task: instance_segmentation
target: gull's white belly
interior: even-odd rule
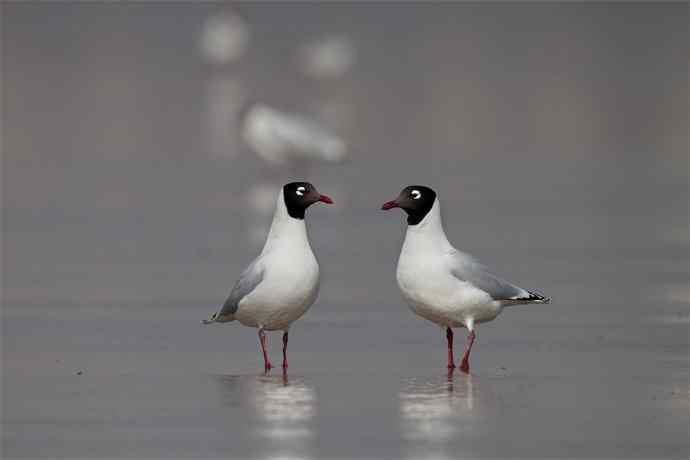
[[[493,320],[501,311],[500,303],[495,301],[485,292],[454,277],[445,270],[431,266],[411,266],[403,263],[398,265],[397,280],[403,296],[415,313],[428,320],[445,327],[455,327],[464,326],[469,323],[479,323]]]
[[[283,330],[288,328],[290,324],[302,316],[311,306],[317,298],[319,286],[319,271],[315,259],[313,264],[282,266],[273,267],[271,271],[266,273],[265,277],[260,286],[241,301],[235,317],[242,325],[253,327],[263,327],[267,330]]]

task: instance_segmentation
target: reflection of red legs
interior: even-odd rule
[[[475,334],[472,330],[468,336],[468,340],[467,347],[461,362],[460,370],[466,373],[469,373],[469,358],[473,343],[475,339]]]
[[[258,333],[262,350],[264,361],[265,367],[265,371],[268,372],[272,367],[271,363],[269,361],[266,349],[266,335],[264,331],[263,327],[260,327]]]
[[[283,338],[283,362],[282,366],[284,370],[288,368],[287,353],[288,335],[288,331],[284,331]]]
[[[447,367],[450,369],[454,369],[455,367],[454,363],[453,350],[453,332],[451,328],[447,326],[446,334],[448,345],[448,363]]]

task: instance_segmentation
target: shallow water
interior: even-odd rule
[[[687,125],[687,5],[601,7],[575,4],[403,6],[242,5],[253,32],[247,57],[222,69],[201,62],[196,50],[199,31],[213,5],[155,4],[62,5],[3,4],[2,363],[2,457],[257,458],[448,458],[471,457],[687,458],[690,452],[689,335],[690,331]],[[403,215],[378,209],[409,183],[426,183],[439,190],[447,233],[455,245],[475,255],[509,279],[554,298],[553,304],[507,308],[496,321],[479,326],[469,374],[447,374],[445,332],[411,314],[396,289],[394,269],[404,230]],[[271,188],[289,178],[310,179],[336,203],[308,210],[310,237],[323,271],[319,301],[290,331],[290,372],[263,375],[256,331],[236,324],[201,326],[257,251],[270,218]],[[350,161],[342,165],[296,165],[283,171],[267,168],[238,144],[233,130],[220,154],[208,145],[205,131],[237,91],[333,120],[354,147]],[[289,48],[333,30],[352,37],[358,50],[353,72],[342,79],[316,82],[297,75]],[[280,362],[280,333],[270,333],[269,344],[273,364]],[[465,331],[456,330],[457,357]]]
[[[344,324],[355,324],[363,314],[366,322],[359,328],[334,325],[316,308],[293,329],[290,353],[291,368],[285,376],[279,369],[263,376],[255,331],[235,326],[207,328],[197,325],[191,308],[172,308],[159,312],[167,319],[110,306],[105,318],[91,319],[83,309],[61,308],[58,320],[52,312],[37,313],[26,308],[5,310],[3,339],[15,349],[5,352],[3,366],[3,445],[5,456],[54,457],[192,457],[291,458],[358,457],[365,458],[550,457],[684,457],[688,449],[687,431],[690,396],[688,392],[687,325],[639,324],[638,328],[614,323],[584,324],[557,312],[550,324],[533,313],[505,312],[502,319],[479,330],[470,375],[446,372],[443,336],[435,327],[419,322],[402,308],[386,314],[340,313]],[[274,362],[280,357],[280,334],[269,334]]]

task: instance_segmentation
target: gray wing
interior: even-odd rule
[[[264,275],[264,271],[258,259],[249,265],[249,266],[242,274],[219,311],[208,320],[203,321],[205,325],[214,322],[225,322],[234,320],[233,316],[237,311],[241,300],[248,295],[263,281]]]
[[[510,303],[541,302],[548,300],[540,295],[526,290],[506,281],[490,272],[488,268],[471,256],[458,252],[452,254],[453,262],[451,269],[453,276],[463,281],[467,282],[488,293],[494,300],[501,301],[505,301]]]

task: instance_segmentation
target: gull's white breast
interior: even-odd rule
[[[287,329],[291,323],[303,315],[317,298],[319,286],[319,268],[317,260],[309,247],[283,245],[262,255],[262,262],[264,269],[264,277],[260,285],[240,302],[235,318],[244,325],[254,327],[262,326],[267,330],[280,330]]]
[[[493,320],[501,310],[500,304],[492,299],[489,294],[455,277],[450,269],[448,256],[434,251],[416,250],[413,245],[405,244],[401,252],[397,268],[397,280],[403,296],[417,315],[442,326],[455,327]]]

